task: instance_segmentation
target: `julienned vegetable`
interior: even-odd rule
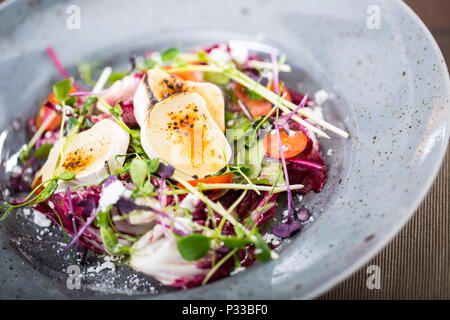
[[[279,78],[279,71],[291,71],[290,66],[273,54],[268,62],[252,53],[243,65],[234,61],[232,50],[224,43],[195,52],[184,53],[175,48],[170,48],[161,53],[154,52],[145,58],[132,57],[130,72],[113,72],[109,66],[104,69],[95,83],[92,79],[97,73],[95,64],[83,63],[79,69],[85,82],[75,84],[59,61],[52,47],[46,50],[64,79],[55,85],[49,97],[40,107],[36,117],[29,120],[29,143],[21,151],[22,173],[11,177],[11,189],[32,190],[28,195],[1,206],[3,220],[16,208],[32,206],[61,226],[65,236],[69,234],[64,254],[69,252],[74,260],[81,257],[73,253],[76,242],[96,252],[119,256],[134,269],[146,273],[166,285],[185,288],[192,287],[228,276],[237,267],[248,267],[255,262],[279,258],[270,237],[288,238],[298,231],[310,216],[306,211],[294,212],[292,194],[321,191],[327,179],[327,171],[319,152],[319,144],[315,134],[329,137],[318,125],[344,137],[349,135],[318,116],[313,101],[289,89]],[[261,235],[260,227],[274,216],[278,195],[288,193],[288,217],[275,227],[271,237]],[[34,179],[30,187],[22,177],[26,168],[33,168]]]

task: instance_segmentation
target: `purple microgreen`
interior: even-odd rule
[[[77,206],[81,208],[82,209],[84,214],[89,216],[94,210],[96,207],[96,203],[94,199],[92,198],[86,198],[88,199],[84,199],[78,202]]]
[[[125,213],[129,213],[136,210],[142,210],[146,209],[144,206],[138,205],[131,199],[122,197],[116,202],[115,206],[122,212]]]
[[[164,207],[164,203],[163,205],[164,200],[163,191],[165,187],[166,183],[165,179],[163,178],[162,177],[160,184],[158,194],[158,199],[161,208]]]
[[[292,195],[290,187],[289,178],[287,169],[286,160],[285,158],[281,140],[280,131],[278,126],[276,123],[275,127],[278,141],[279,149],[281,157],[284,174],[286,183],[288,199],[288,222],[292,221],[291,220],[292,204],[293,204]]]
[[[307,167],[312,168],[310,169],[323,170],[324,168],[324,166],[319,164],[314,163],[309,161],[298,159],[288,159],[288,162],[298,164]]]
[[[162,226],[166,229],[171,230],[181,236],[185,236],[188,235],[188,234],[180,230],[170,226],[170,225],[164,223],[160,221],[157,221],[157,225],[158,224]]]
[[[273,83],[275,91],[276,94],[279,95],[279,79],[278,68],[278,64],[276,54],[277,53],[273,50],[272,50],[270,55],[272,64],[273,66]]]
[[[96,92],[92,91],[80,91],[72,93],[68,96],[74,97],[73,96],[77,97],[80,96],[99,95],[103,94],[107,92],[107,89]]]
[[[95,211],[94,214],[91,214],[84,225],[81,227],[75,237],[73,237],[72,241],[67,245],[62,254],[65,256],[67,252],[74,244],[78,242],[80,238],[88,227],[92,224],[92,223],[96,217],[98,215],[99,211]]]
[[[237,101],[237,102],[239,106],[243,112],[245,116],[249,119],[252,124],[254,123],[254,121],[250,113],[244,104],[239,98]]]
[[[292,222],[291,221],[291,215],[293,202],[292,198],[292,194],[290,188],[289,179],[286,162],[282,145],[279,127],[278,124],[279,119],[278,118],[278,108],[277,110],[277,116],[275,126],[278,142],[279,149],[281,157],[284,174],[286,183],[288,199],[288,223]],[[273,75],[275,92],[278,96],[279,94],[278,66],[277,61],[275,51],[271,51],[271,58],[273,66]]]
[[[46,47],[46,51],[48,55],[60,73],[63,77],[64,78],[70,78],[70,75],[63,66],[60,61],[54,50],[51,46]]]
[[[297,217],[300,221],[304,222],[309,220],[311,216],[310,211],[306,208],[301,208],[297,213]]]
[[[272,229],[272,233],[277,236],[281,238],[288,238],[292,236],[292,235],[300,230],[302,226],[301,223],[294,221],[289,221],[291,222],[287,222],[279,224],[279,225]]]
[[[164,163],[160,162],[157,172],[156,172],[161,178],[160,187],[159,185],[158,199],[161,207],[163,207],[163,200],[164,202],[163,192],[165,185],[165,179],[172,176],[174,172],[175,168],[173,166],[169,165],[165,165]]]
[[[157,214],[161,216],[169,219],[175,222],[175,218],[170,215],[162,211],[149,206],[142,205],[138,205],[131,199],[123,197],[120,197],[120,198],[115,205],[121,212],[126,213],[130,213],[133,211],[150,211]],[[184,227],[187,232],[182,231],[172,227],[168,226],[168,229],[173,230],[174,232],[183,236],[189,233],[186,233],[191,231],[190,230],[189,228],[183,225],[183,227]],[[178,220],[177,222],[180,224]]]
[[[108,177],[103,184],[103,187],[107,187],[114,182],[118,180],[118,177],[116,175],[112,175]]]
[[[308,97],[306,94],[304,97],[297,107],[292,111],[286,115],[283,115],[279,117],[279,126],[286,131],[287,135],[288,134],[290,133],[289,120],[297,113],[299,109],[304,107],[305,106],[308,99]],[[298,125],[302,126],[303,128],[305,127],[300,124]],[[305,130],[307,130],[306,127]]]
[[[163,179],[165,179],[171,177],[173,174],[175,169],[173,166],[164,164],[165,163],[160,162],[158,169],[156,172],[157,175]]]
[[[69,211],[68,216],[70,216],[72,220],[72,224],[74,232],[77,233],[77,229],[76,222],[73,216],[74,212],[74,211],[71,194],[71,190],[69,185],[67,185],[67,191],[66,193],[68,201],[69,207]]]
[[[69,185],[67,185],[67,191],[66,193],[68,201],[69,207],[69,214],[73,214],[74,212],[74,211],[71,195],[71,190]]]

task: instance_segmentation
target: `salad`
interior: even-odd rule
[[[132,55],[129,69],[123,72],[107,67],[96,72],[100,75],[93,80],[97,65],[85,62],[79,65],[80,77],[76,80],[64,69],[51,46],[46,51],[63,77],[27,124],[29,141],[21,150],[19,156],[21,169],[10,177],[10,189],[29,193],[24,196],[0,205],[1,221],[17,208],[32,207],[61,227],[66,240],[64,255],[70,255],[78,265],[86,248],[97,254],[107,254],[170,287],[186,288],[202,285],[246,269],[257,261],[261,262],[280,258],[277,249],[283,239],[293,237],[311,217],[307,208],[295,209],[293,198],[312,192],[321,192],[327,179],[327,169],[321,156],[319,138],[330,138],[325,131],[347,138],[349,134],[324,120],[319,96],[314,99],[290,89],[280,78],[280,73],[292,71],[284,56],[274,51],[266,56],[224,43],[209,47],[202,47],[186,53],[174,47],[161,52],[153,51],[138,57]],[[281,221],[273,221],[280,194],[287,194],[287,206]],[[269,221],[276,226],[263,234],[262,229]]]

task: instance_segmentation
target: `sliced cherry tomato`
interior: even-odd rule
[[[296,156],[302,152],[306,148],[307,144],[307,138],[302,132],[295,130],[290,130],[289,136],[284,130],[280,130],[280,135],[282,147],[283,152],[286,159],[292,158]],[[274,134],[271,132],[265,136],[263,142],[263,146],[266,151],[270,156],[275,157],[281,159],[280,146],[279,148],[278,138],[276,133]]]
[[[171,73],[185,80],[199,82],[203,80],[203,72],[197,71],[186,71],[182,72],[177,72]],[[197,65],[200,63],[198,62],[191,62],[189,64],[193,65]],[[173,67],[167,66],[164,68],[167,70],[172,68]]]
[[[291,102],[292,102],[292,98],[290,93],[288,89],[282,84],[281,85],[281,94],[282,98],[284,96],[285,99]],[[274,92],[275,92],[275,89],[272,82],[271,90]]]
[[[55,111],[45,106],[45,101],[40,107],[36,116],[36,124],[37,128],[41,128],[40,127],[45,120],[51,115],[55,115],[56,113]],[[49,123],[45,129],[45,131],[47,131],[52,130],[56,128],[60,125],[62,117],[60,115],[56,115],[53,120]],[[48,101],[54,104],[58,104],[61,102],[60,101],[56,99],[54,93],[53,93],[48,96],[48,97],[46,101]],[[70,93],[74,93],[78,89],[73,85],[70,91]]]
[[[247,88],[239,84],[235,86],[234,92],[237,98],[241,100],[248,109],[252,116],[256,118],[267,115],[272,109],[272,104],[268,101],[263,98],[259,99],[260,100],[250,98],[248,94]]]
[[[52,115],[56,115],[50,123],[46,126],[45,131],[52,130],[56,128],[60,125],[61,121],[61,116],[56,114],[56,112],[42,104],[37,114],[36,119],[36,124],[37,128],[40,128],[42,124],[47,118],[48,117]]]
[[[187,181],[191,186],[196,187],[197,187],[199,183],[210,184],[222,184],[231,183],[233,179],[233,173],[223,175],[219,176],[214,176],[201,179]],[[181,187],[185,187],[180,183],[176,184]]]

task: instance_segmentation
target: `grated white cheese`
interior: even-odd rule
[[[236,62],[240,64],[244,64],[247,61],[248,55],[249,54],[247,48],[246,48],[243,46],[232,42],[231,44],[230,42],[231,56]]]
[[[115,271],[115,265],[111,261],[107,261],[101,264],[96,267],[89,267],[87,271],[89,272],[93,272],[98,273],[106,269],[111,269],[109,270]]]
[[[107,211],[107,210],[109,206],[114,204],[118,201],[120,197],[126,194],[128,190],[126,189],[121,181],[117,180],[116,180],[102,190],[99,202],[99,207],[101,211]]]
[[[190,211],[194,211],[195,207],[200,200],[197,196],[191,193],[190,193],[181,201],[180,206],[180,207],[186,209]]]
[[[26,207],[22,209],[22,211],[25,216],[27,217],[31,215],[31,209]]]
[[[318,91],[314,94],[314,99],[316,103],[318,106],[322,106],[329,98],[329,96],[327,92],[324,90],[322,89]]]
[[[35,224],[41,227],[47,227],[51,226],[52,222],[51,220],[41,213],[37,211],[35,211],[34,214],[34,220],[33,220]]]
[[[278,245],[280,244],[281,238],[271,233],[265,233],[263,237],[264,240],[267,244]]]
[[[222,63],[226,63],[230,62],[231,58],[230,54],[225,50],[220,48],[214,48],[209,54],[209,58],[211,59]]]

